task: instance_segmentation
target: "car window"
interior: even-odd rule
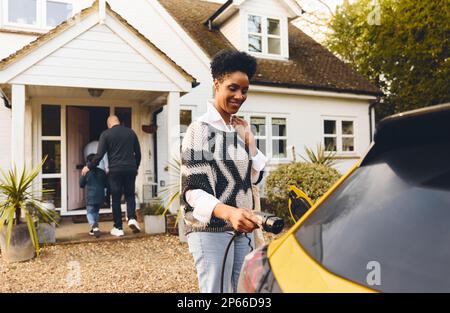
[[[385,152],[358,169],[300,226],[296,233],[297,239],[305,250],[328,270],[340,276],[377,290],[388,292],[450,292],[450,144],[435,143],[413,147],[403,147]]]

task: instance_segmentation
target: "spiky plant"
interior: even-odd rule
[[[1,170],[0,185],[0,233],[6,225],[6,243],[7,249],[9,248],[13,230],[13,226],[22,223],[22,215],[27,225],[31,240],[36,250],[36,254],[39,255],[40,249],[37,231],[35,224],[40,222],[47,223],[56,223],[56,217],[55,212],[46,210],[40,196],[53,192],[50,190],[43,190],[33,191],[32,188],[34,180],[39,174],[46,159],[44,158],[40,164],[31,170],[23,169],[20,173],[15,166],[7,172]]]
[[[314,150],[305,146],[305,152],[307,156],[307,158],[306,158],[301,155],[300,156],[303,160],[307,162],[307,163],[318,164],[330,167],[334,165],[335,161],[334,157],[336,154],[336,152],[330,150],[330,147],[325,147],[321,144],[317,144],[316,151],[316,152],[312,151]]]
[[[174,202],[180,198],[181,192],[181,185],[180,187],[181,179],[181,160],[175,158],[168,162],[168,167],[170,175],[173,179],[173,182],[169,184],[163,189],[161,191],[162,202],[161,207],[161,214],[164,215],[166,214]],[[176,221],[175,225],[177,225],[180,214],[180,210],[178,210],[177,215]]]

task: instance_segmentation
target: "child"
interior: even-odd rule
[[[80,176],[80,188],[86,188],[86,202],[87,216],[88,222],[91,227],[89,234],[94,236],[98,239],[100,237],[99,222],[99,210],[105,199],[106,177],[105,171],[98,167],[88,172],[87,176]],[[91,154],[87,156],[87,163],[89,164],[92,160],[95,154]]]

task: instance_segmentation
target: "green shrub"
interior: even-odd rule
[[[141,207],[142,215],[146,216],[149,215],[160,215],[164,213],[164,208],[162,204],[161,204],[159,200],[155,201],[153,201],[150,203],[143,204]]]
[[[292,222],[290,216],[288,205],[289,186],[294,185],[307,194],[310,199],[314,202],[318,200],[340,177],[339,171],[323,165],[307,163],[293,163],[281,165],[275,170],[270,173],[266,180],[265,187],[265,195],[267,199],[267,203],[271,209],[273,213],[282,218],[288,223]]]

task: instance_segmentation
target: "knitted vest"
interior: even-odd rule
[[[230,223],[213,216],[208,224],[201,223],[192,216],[193,208],[186,201],[185,194],[187,190],[201,189],[217,198],[222,203],[238,208],[252,209],[253,205],[251,176],[252,170],[252,161],[249,154],[249,150],[235,132],[226,132],[219,130],[204,122],[194,121],[189,127],[183,140],[181,156],[182,160],[181,168],[182,208],[186,225],[186,234],[194,231],[215,232],[233,231],[233,228]]]

